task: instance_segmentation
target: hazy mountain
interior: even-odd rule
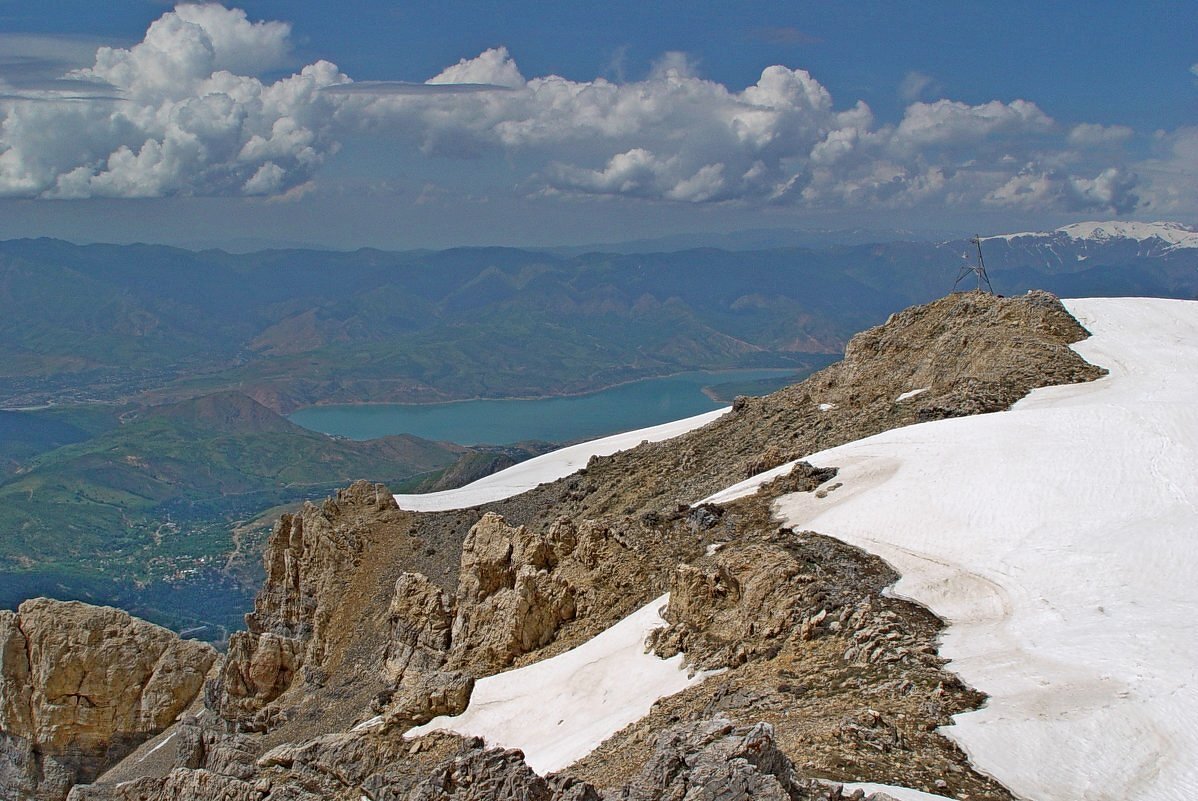
[[[162,401],[237,389],[279,412],[321,402],[414,401],[541,395],[591,390],[629,379],[690,369],[803,364],[804,354],[837,352],[851,333],[881,321],[898,308],[937,297],[951,289],[962,259],[977,259],[974,246],[965,239],[942,242],[905,241],[749,250],[703,248],[671,252],[558,254],[508,248],[465,248],[434,252],[277,250],[242,255],[151,246],[77,246],[51,239],[0,242],[0,402],[11,406],[86,399]],[[1131,294],[1191,297],[1198,293],[1198,248],[1182,246],[1198,234],[1177,224],[1088,223],[1043,234],[1017,234],[983,239],[983,251],[996,291],[1009,294],[1040,286],[1063,295]]]

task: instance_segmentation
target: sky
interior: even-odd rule
[[[489,244],[547,246],[755,228],[852,228],[998,232],[1047,228],[1086,219],[1198,220],[1198,3],[1190,2],[763,2],[439,2],[247,0],[239,5],[0,0],[0,237],[55,236],[75,241],[150,242],[236,249],[277,245],[404,248]]]

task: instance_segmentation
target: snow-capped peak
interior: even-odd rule
[[[1161,221],[1148,223],[1125,221],[1109,221],[1107,222],[1082,222],[1058,228],[1057,231],[1065,234],[1072,239],[1105,240],[1117,238],[1126,238],[1141,241],[1154,238],[1163,240],[1175,247],[1198,248],[1198,230],[1178,223]]]
[[[1129,239],[1141,242],[1155,239],[1163,241],[1167,250],[1182,248],[1198,248],[1198,229],[1180,223],[1167,221],[1147,222],[1121,221],[1091,221],[1076,223],[1061,227],[1051,232],[1022,232],[986,237],[982,239],[1001,239],[1009,241],[1026,237],[1041,238],[1063,235],[1074,241],[1107,242],[1118,239]]]

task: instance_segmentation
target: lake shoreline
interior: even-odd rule
[[[580,398],[642,382],[668,379],[697,373],[740,372],[771,372],[779,375],[798,374],[820,368],[795,367],[791,368],[722,368],[710,370],[694,369],[630,379],[592,389],[576,392],[566,392],[527,396],[505,396],[499,397],[479,396],[428,401],[349,401],[319,402],[297,408],[283,416],[289,418],[296,414],[315,409],[393,406],[414,407],[432,407],[481,401],[492,402],[517,402]],[[730,403],[707,393],[704,387],[704,393],[716,403]]]
[[[529,441],[568,442],[603,436],[691,416],[731,404],[717,397],[717,391],[726,394],[764,381],[763,392],[801,379],[812,367],[682,371],[666,376],[623,382],[602,390],[576,394],[562,394],[529,399],[509,398],[482,398],[418,404],[372,403],[314,405],[287,416],[291,422],[316,432],[362,441],[396,434],[408,434],[428,440],[457,443],[465,446],[506,444]]]

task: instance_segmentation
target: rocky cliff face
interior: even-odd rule
[[[22,603],[17,613],[0,610],[0,798],[63,799],[74,783],[91,781],[142,742],[170,725],[197,695],[217,655],[209,645],[182,640],[169,631],[133,618],[120,610],[40,599]]]
[[[385,487],[359,483],[278,522],[266,551],[267,582],[204,696],[209,713],[177,723],[154,760],[126,762],[71,794],[75,801],[286,798],[294,801],[462,798],[679,799],[718,798],[839,799],[840,790],[816,779],[862,777],[992,801],[1011,801],[1007,791],[972,770],[966,757],[935,729],[985,700],[946,672],[935,648],[941,623],[925,611],[883,593],[897,576],[881,561],[815,533],[779,529],[770,512],[771,501],[790,492],[835,492],[835,471],[800,466],[747,499],[725,506],[691,504],[739,480],[822,448],[913,422],[1005,408],[1035,386],[1088,380],[1101,374],[1067,347],[1087,334],[1050,295],[1005,299],[968,293],[904,312],[853,339],[843,362],[765,399],[738,399],[731,414],[683,437],[592,460],[584,470],[511,499],[456,513],[418,514],[399,509]],[[653,646],[663,655],[682,652],[691,666],[725,671],[657,704],[652,712],[558,776],[536,777],[518,753],[443,734],[404,741],[408,726],[465,708],[476,678],[554,655],[586,640],[668,589],[672,598]],[[17,721],[26,707],[21,690],[41,680],[13,669],[0,689],[0,709]],[[17,666],[25,638],[1,641]]]
[[[307,503],[299,514],[281,516],[267,544],[265,583],[256,600],[254,612],[246,616],[247,630],[233,635],[217,681],[208,691],[210,702],[223,718],[245,731],[265,731],[278,717],[278,710],[266,708],[291,687],[303,667],[316,675],[327,666],[331,622],[359,568],[370,524],[384,523],[399,512],[392,495],[382,486],[360,482],[318,505]]]

